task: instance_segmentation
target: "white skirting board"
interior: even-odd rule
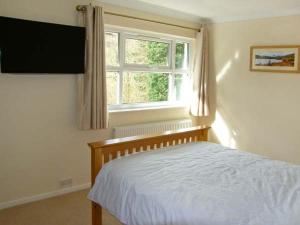
[[[2,209],[9,208],[15,206],[37,201],[53,197],[63,195],[69,193],[78,191],[90,188],[92,184],[88,183],[86,184],[84,184],[70,187],[45,193],[32,196],[28,197],[26,197],[10,201],[0,203],[0,210]]]

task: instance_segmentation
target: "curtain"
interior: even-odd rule
[[[195,53],[193,66],[192,71],[193,89],[193,93],[191,107],[191,115],[200,117],[209,116],[209,111],[208,88],[208,33],[207,29],[204,25],[200,32],[198,32],[196,36]]]
[[[79,78],[79,105],[80,119],[79,123],[81,129],[88,130],[104,129],[108,127],[107,97],[106,94],[106,81],[105,58],[105,37],[103,17],[104,12],[102,8],[89,5],[84,13],[84,23],[86,27],[86,65],[85,74]]]

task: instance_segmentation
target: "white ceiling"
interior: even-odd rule
[[[193,21],[221,22],[253,19],[271,17],[294,15],[300,15],[300,0],[99,0],[99,1],[141,10],[149,12],[178,18]]]

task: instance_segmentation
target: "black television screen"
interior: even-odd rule
[[[85,43],[85,28],[72,26],[48,23],[31,21],[5,17],[0,17],[0,53],[1,73],[52,73],[71,74],[84,73]]]

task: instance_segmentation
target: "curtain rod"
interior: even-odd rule
[[[201,28],[196,28],[185,26],[183,26],[175,24],[163,22],[155,20],[146,19],[139,17],[131,16],[123,14],[109,12],[105,11],[104,14],[116,16],[128,18],[133,19],[145,21],[155,23],[171,26],[186,29],[193,30],[199,32],[201,31]],[[81,11],[82,12],[86,11],[86,6],[84,5],[78,5],[76,8],[77,11]]]

